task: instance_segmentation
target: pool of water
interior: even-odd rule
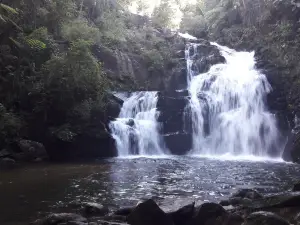
[[[73,211],[75,203],[86,201],[98,202],[108,206],[112,209],[122,206],[130,206],[144,199],[153,198],[165,208],[171,208],[176,205],[184,204],[194,201],[200,203],[204,201],[211,201],[218,202],[227,197],[240,188],[255,188],[263,193],[275,193],[284,191],[290,188],[292,184],[300,179],[300,165],[278,162],[263,161],[258,162],[252,161],[224,160],[195,157],[185,157],[181,156],[168,158],[132,158],[99,160],[86,163],[60,164],[41,164],[29,167],[0,172],[0,224],[7,225],[26,224],[30,221],[51,211]]]

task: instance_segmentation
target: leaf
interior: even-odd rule
[[[4,10],[9,13],[17,15],[15,14],[18,14],[17,10],[5,4],[1,3],[0,4],[0,8]]]

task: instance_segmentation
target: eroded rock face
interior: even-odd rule
[[[131,225],[173,225],[173,222],[169,216],[159,208],[159,206],[152,200],[148,200],[144,202],[139,204],[128,217],[128,223]]]
[[[243,225],[289,225],[289,222],[277,215],[273,213],[261,211],[260,212],[256,212],[251,214],[247,217],[245,223],[244,221]]]

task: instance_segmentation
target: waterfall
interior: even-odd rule
[[[124,103],[118,118],[110,123],[110,128],[112,135],[115,140],[119,156],[124,157],[132,155],[160,155],[164,154],[165,149],[162,137],[159,132],[160,127],[158,121],[159,112],[156,109],[158,98],[157,92],[136,92],[131,94],[128,98],[124,98]]]
[[[271,87],[264,74],[263,74],[255,68],[255,61],[254,52],[238,52],[222,46],[212,43],[210,43],[218,48],[222,56],[226,59],[226,63],[213,65],[207,73],[197,74],[197,70],[193,65],[194,57],[197,52],[197,44],[191,44],[186,51],[188,88],[190,95],[190,102],[187,110],[192,122],[193,148],[190,154],[197,155],[216,156],[224,155],[235,156],[280,157],[281,150],[278,143],[279,135],[275,116],[267,111],[265,101],[267,94],[271,91]]]

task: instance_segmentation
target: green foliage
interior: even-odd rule
[[[149,71],[153,71],[161,69],[163,69],[164,65],[164,59],[162,55],[158,50],[154,49],[152,50],[146,51],[144,52],[144,56],[146,59],[148,65],[148,69]]]
[[[73,42],[73,41],[84,40],[94,43],[95,43],[99,42],[100,38],[100,33],[99,29],[96,28],[89,25],[87,21],[83,20],[76,20],[69,23],[64,24],[62,30],[62,34],[63,38]]]
[[[159,27],[168,28],[166,27],[173,28],[173,16],[175,12],[169,0],[162,0],[160,5],[155,8],[153,13],[152,16],[152,20],[154,24],[155,25]]]

